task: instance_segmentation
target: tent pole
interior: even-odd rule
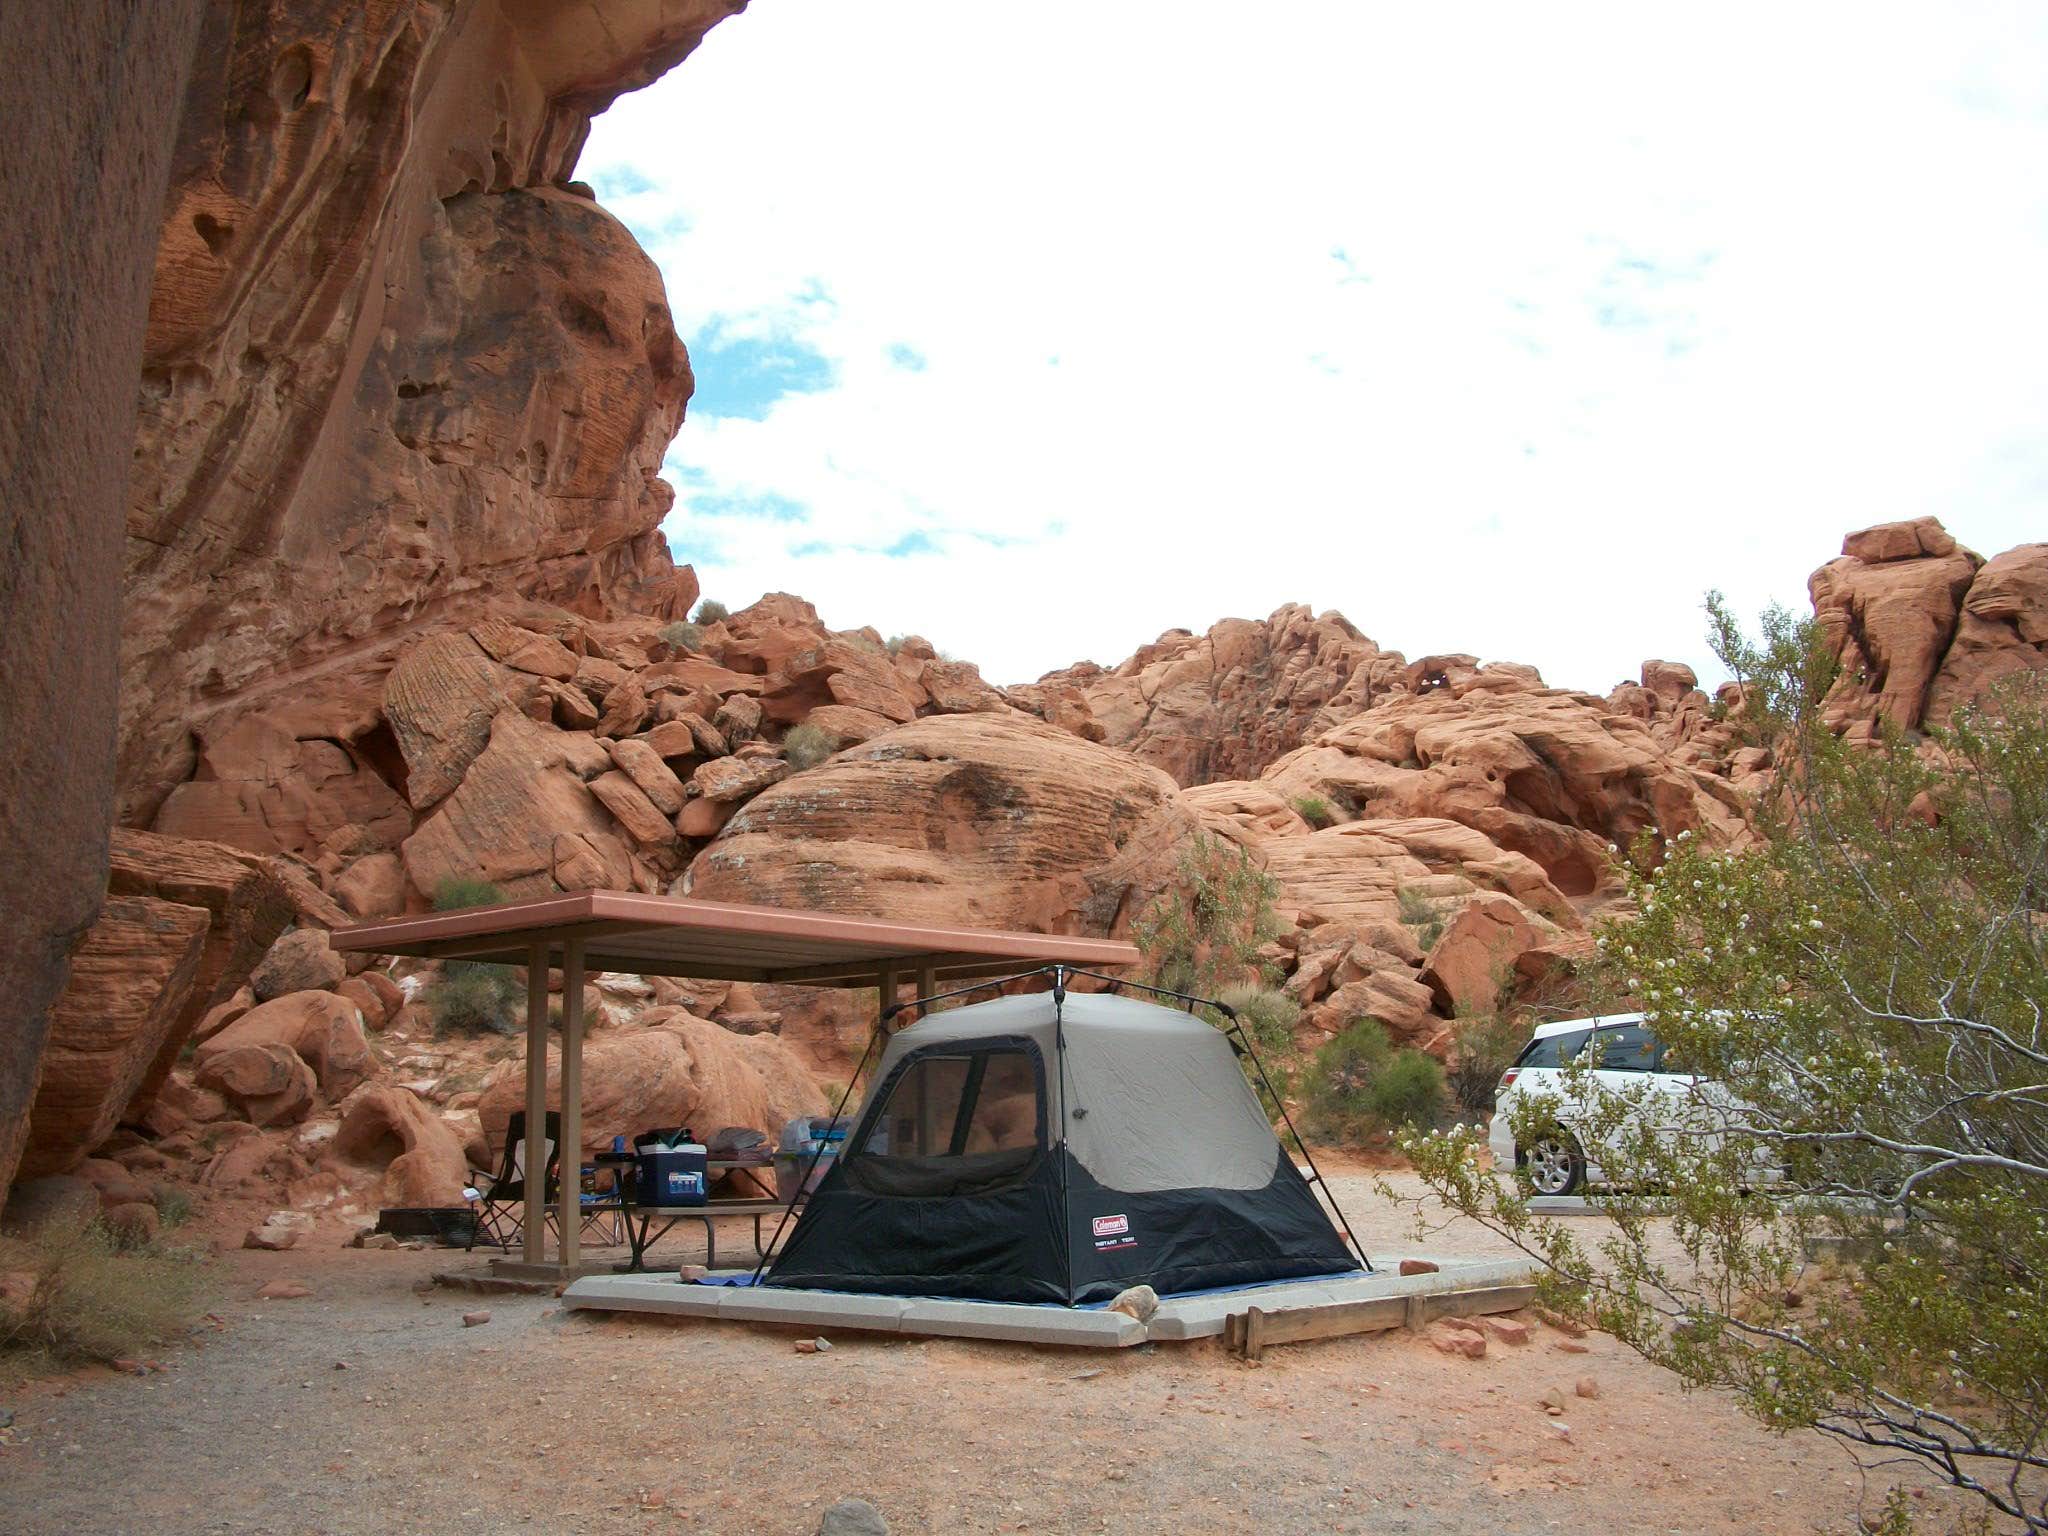
[[[565,1274],[573,1270],[579,1259],[581,1216],[581,1059],[583,1026],[584,940],[570,937],[564,945],[564,991],[561,1084],[561,1128],[559,1188],[559,1250]]]
[[[1056,964],[1052,969],[1052,995],[1055,1005],[1055,1045],[1061,1106],[1060,1142],[1061,1246],[1064,1259],[1066,1305],[1073,1306],[1076,1301],[1073,1269],[1073,1228],[1071,1219],[1069,1189],[1072,1154],[1068,1139],[1069,1109],[1064,1028],[1065,968]]]
[[[540,1264],[545,1258],[545,1187],[541,1171],[545,1166],[546,1054],[549,954],[546,943],[533,943],[528,949],[524,1181],[523,1259],[530,1264]]]

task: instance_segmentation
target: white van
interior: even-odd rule
[[[1585,1131],[1592,1118],[1590,1101],[1605,1090],[1640,1099],[1636,1112],[1654,1115],[1660,1127],[1708,1134],[1739,1106],[1725,1088],[1677,1069],[1667,1061],[1665,1047],[1638,1012],[1539,1024],[1529,1044],[1500,1080],[1488,1138],[1496,1169],[1523,1168],[1536,1195],[1571,1195],[1585,1186],[1611,1183],[1598,1161],[1598,1142]],[[1516,1102],[1535,1093],[1555,1098],[1557,1129],[1518,1145],[1512,1123]],[[1591,1048],[1598,1051],[1592,1071],[1574,1082],[1563,1070]],[[1782,1181],[1783,1170],[1759,1164],[1749,1188]]]

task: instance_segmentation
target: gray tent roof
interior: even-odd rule
[[[1046,1065],[1047,1123],[1056,1142],[1064,1125],[1068,1146],[1081,1165],[1105,1187],[1134,1192],[1195,1188],[1261,1189],[1272,1180],[1278,1141],[1225,1036],[1198,1016],[1136,999],[1105,994],[1067,993],[1060,1011],[1048,992],[999,998],[930,1015],[891,1038],[860,1114],[864,1121],[897,1065],[909,1053],[930,1047],[961,1046],[999,1036],[1022,1036],[1036,1044]],[[1057,1043],[1063,1028],[1066,1048],[1064,1071]]]

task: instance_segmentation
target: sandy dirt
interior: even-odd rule
[[[97,1370],[27,1387],[0,1400],[17,1417],[0,1450],[0,1527],[11,1533],[262,1533],[350,1536],[379,1532],[813,1533],[824,1505],[849,1494],[873,1501],[898,1533],[1061,1532],[1845,1532],[1884,1488],[1816,1434],[1770,1437],[1713,1394],[1689,1394],[1609,1341],[1536,1329],[1536,1342],[1467,1361],[1401,1332],[1289,1347],[1247,1366],[1210,1343],[1102,1352],[840,1334],[828,1354],[797,1354],[790,1332],[564,1313],[553,1299],[420,1288],[434,1271],[482,1263],[456,1254],[346,1250],[326,1232],[294,1252],[223,1254],[216,1326],[161,1355],[165,1369],[137,1377]],[[1402,1218],[1357,1174],[1333,1180],[1370,1249],[1415,1251]],[[1433,1242],[1445,1254],[1499,1251],[1487,1234],[1456,1228]],[[277,1277],[302,1280],[314,1294],[287,1302],[255,1300],[258,1286]],[[1563,1418],[1547,1415],[1539,1399],[1556,1386],[1569,1402]],[[482,1308],[491,1321],[465,1328],[462,1315]],[[663,1251],[689,1259],[695,1240]]]

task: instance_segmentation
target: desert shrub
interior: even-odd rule
[[[1499,1078],[1528,1042],[1528,1029],[1521,1019],[1505,1011],[1491,1010],[1459,1018],[1454,1027],[1455,1050],[1444,1078],[1457,1110],[1474,1119],[1482,1119],[1491,1113]]]
[[[34,1278],[27,1296],[15,1305],[0,1303],[0,1358],[9,1374],[29,1374],[49,1367],[130,1357],[187,1332],[204,1311],[208,1288],[206,1271],[197,1253],[154,1242],[125,1246],[97,1221],[78,1228],[53,1222],[26,1236],[0,1238],[0,1270],[23,1272]]]
[[[694,651],[701,645],[702,633],[698,624],[681,621],[676,621],[665,625],[658,631],[658,638],[675,651],[689,650]]]
[[[1369,1093],[1372,1081],[1391,1059],[1394,1051],[1382,1023],[1369,1018],[1357,1021],[1318,1048],[1300,1077],[1306,1129],[1319,1139],[1336,1142],[1363,1142],[1383,1130],[1373,1115]]]
[[[781,745],[782,755],[794,769],[801,771],[814,767],[832,755],[836,749],[834,739],[820,727],[809,723],[802,723],[791,729],[785,736]]]
[[[1369,1085],[1368,1098],[1374,1116],[1390,1130],[1397,1127],[1428,1131],[1442,1120],[1445,1108],[1445,1081],[1443,1068],[1436,1059],[1417,1049],[1407,1048],[1396,1051]]]
[[[428,1007],[437,1035],[512,1034],[520,1027],[516,1007],[521,989],[509,967],[475,962],[450,961],[445,963],[442,977],[428,990]]]
[[[1435,903],[1422,893],[1411,887],[1397,888],[1396,895],[1399,920],[1405,925],[1414,929],[1418,945],[1427,953],[1441,937],[1445,926],[1445,920]]]
[[[896,634],[888,637],[884,644],[884,649],[893,657],[900,655],[909,637],[902,634]]]
[[[1294,798],[1291,802],[1292,807],[1299,816],[1313,828],[1319,829],[1332,825],[1335,819],[1328,800],[1322,796],[1305,794]]]
[[[1277,989],[1260,986],[1239,986],[1224,990],[1219,999],[1234,1011],[1253,1045],[1264,1057],[1278,1059],[1293,1050],[1293,1032],[1302,1011],[1296,1001]]]
[[[499,887],[483,879],[470,877],[446,877],[437,884],[433,896],[435,910],[446,911],[497,904],[507,899]]]
[[[1305,1118],[1310,1133],[1321,1139],[1357,1145],[1379,1140],[1398,1127],[1430,1128],[1443,1117],[1444,1080],[1441,1066],[1423,1051],[1394,1048],[1379,1020],[1360,1019],[1320,1048],[1301,1076]]]
[[[1162,893],[1134,927],[1133,939],[1144,957],[1147,979],[1152,985],[1201,997],[1216,997],[1227,988],[1262,982],[1256,951],[1279,935],[1281,927],[1272,905],[1279,887],[1239,847],[1219,838],[1198,834],[1180,856],[1174,884]]]
[[[706,599],[700,603],[694,616],[695,623],[701,626],[706,626],[720,622],[730,617],[730,611],[726,605],[715,600]]]
[[[153,1201],[158,1217],[160,1230],[170,1230],[182,1225],[190,1218],[192,1207],[191,1195],[170,1185],[159,1185],[154,1192]]]

